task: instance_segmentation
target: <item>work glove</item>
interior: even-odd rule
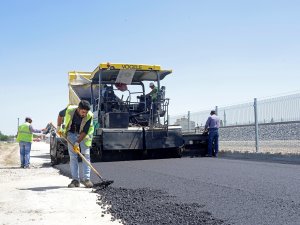
[[[42,129],[41,130],[41,134],[46,134],[47,130],[46,128]]]
[[[74,153],[75,152],[77,153],[80,152],[80,150],[79,143],[77,142],[75,142],[73,146]]]
[[[57,130],[56,132],[61,138],[63,135],[63,134],[61,126],[57,126]]]
[[[208,133],[208,129],[205,129],[203,132],[204,135],[207,135]]]

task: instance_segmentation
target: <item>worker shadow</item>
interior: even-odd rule
[[[50,155],[49,154],[45,154],[43,155],[34,155],[29,157],[34,158],[39,158],[46,159],[50,159]]]
[[[66,186],[45,186],[43,187],[26,188],[20,188],[17,190],[30,191],[42,192],[46,191],[59,189],[66,188],[67,188]]]
[[[0,167],[0,171],[2,169],[11,169],[9,170],[14,169],[18,169],[23,170],[24,168],[19,167],[21,166],[9,166],[11,167],[7,166],[9,167]]]

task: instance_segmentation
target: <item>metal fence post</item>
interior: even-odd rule
[[[257,98],[254,98],[254,109],[255,125],[255,139],[256,153],[260,152],[259,151],[259,143],[258,143],[259,141],[258,136],[259,138],[258,129],[258,123],[257,108]]]
[[[215,110],[217,116],[218,114],[218,106],[215,106]]]
[[[188,111],[188,132],[190,132],[190,111]]]

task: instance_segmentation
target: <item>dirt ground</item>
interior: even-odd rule
[[[289,155],[287,154],[294,155],[300,155],[300,140],[273,140],[271,141],[259,141],[259,153],[276,154]],[[225,151],[226,152],[230,151],[234,152],[235,151],[243,153],[248,152],[256,152],[255,143],[255,141],[220,141],[220,147],[221,151]]]
[[[112,222],[110,215],[102,213],[102,209],[97,203],[97,195],[90,190],[83,187],[77,188],[66,188],[67,184],[70,183],[70,179],[59,174],[58,171],[50,166],[49,151],[49,144],[41,142],[39,143],[33,143],[31,154],[31,169],[26,169],[20,168],[19,151],[18,144],[14,143],[0,143],[0,181],[1,185],[0,192],[0,225],[37,224],[41,225],[60,224],[88,225],[91,224],[121,224],[116,221]]]
[[[18,151],[19,151],[17,143],[1,143],[0,141],[0,164],[1,168],[4,167],[8,167],[17,166],[19,162]]]

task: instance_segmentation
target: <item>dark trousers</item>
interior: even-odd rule
[[[218,143],[219,136],[218,129],[219,128],[210,128],[209,131],[208,148],[208,155],[212,156],[213,155],[217,156],[219,148]],[[214,153],[213,150],[213,145],[214,147]]]

